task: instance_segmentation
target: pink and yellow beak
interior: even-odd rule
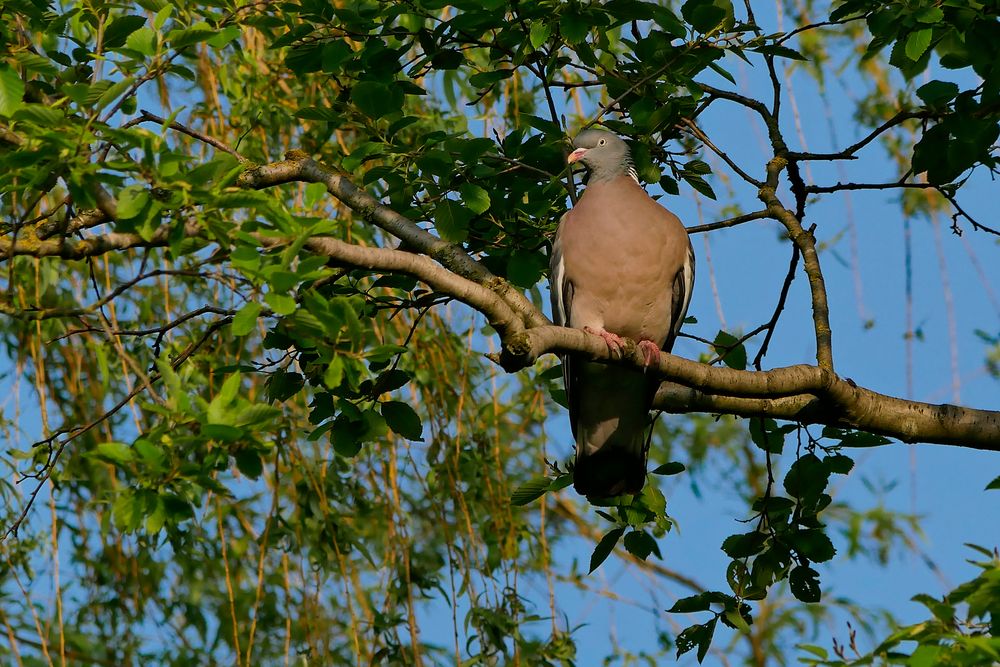
[[[567,164],[572,164],[582,159],[588,150],[589,149],[583,148],[579,148],[570,153],[567,159]]]

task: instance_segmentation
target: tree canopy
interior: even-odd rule
[[[942,597],[920,594],[927,620],[904,626],[828,595],[821,563],[868,557],[885,567],[893,551],[913,548],[918,516],[860,506],[839,494],[840,480],[857,473],[856,448],[923,443],[1000,452],[1000,403],[921,402],[883,378],[842,373],[866,364],[870,351],[844,344],[830,284],[844,228],[825,205],[848,192],[891,192],[904,243],[922,217],[989,256],[984,276],[995,275],[1000,224],[977,215],[964,196],[996,174],[1000,112],[1000,6],[974,0],[780,0],[773,5],[725,0],[356,1],[115,3],[14,0],[3,4],[0,73],[0,323],[7,381],[0,583],[1,657],[20,665],[219,664],[597,664],[580,635],[595,635],[608,664],[655,664],[666,654],[702,660],[711,652],[748,664],[986,664],[1000,660],[1000,558],[993,545],[974,547],[979,574]],[[599,337],[552,325],[543,308],[551,235],[582,185],[566,164],[570,135],[595,125],[628,139],[640,181],[668,207],[687,198],[720,215],[686,224],[701,239],[756,228],[784,259],[767,295],[753,295],[757,325],[709,328],[711,303],[693,303],[684,352],[663,355],[648,371],[659,376],[650,479],[641,495],[588,502],[574,493],[557,352],[641,367],[634,343],[616,360]],[[672,487],[708,479],[714,469],[726,480],[738,529],[719,545],[729,561],[717,591],[663,560],[685,517],[667,513]],[[598,625],[574,626],[567,611],[583,598],[625,602],[600,576],[614,561],[666,591],[661,634],[633,641]],[[827,108],[835,78],[865,82],[846,102],[857,136],[820,153],[804,131],[793,79],[809,80]],[[838,608],[866,635],[828,648],[807,642]],[[986,382],[1000,382],[1000,325],[978,331]],[[911,362],[921,328],[908,319],[899,338]],[[736,125],[758,137],[758,149],[726,144]],[[808,341],[781,338],[794,317]],[[744,271],[764,270],[749,246]],[[715,281],[710,261],[698,280]]]

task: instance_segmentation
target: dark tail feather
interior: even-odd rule
[[[577,457],[574,472],[574,489],[582,495],[596,497],[611,497],[626,494],[635,494],[640,493],[645,483],[646,471],[645,453],[613,448],[606,448],[587,456]]]
[[[574,485],[577,492],[586,496],[603,497],[640,493],[645,481],[649,426],[649,406],[658,381],[634,369],[573,360],[573,372],[569,378],[570,412],[576,444],[576,457]]]

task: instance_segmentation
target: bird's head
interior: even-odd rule
[[[632,162],[629,147],[623,139],[609,132],[595,129],[588,129],[579,133],[573,141],[574,150],[569,155],[567,161],[571,164],[578,162],[583,164],[590,173],[591,181],[614,178],[620,175],[629,173],[632,168]]]

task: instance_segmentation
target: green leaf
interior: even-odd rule
[[[724,540],[721,548],[730,558],[737,559],[749,557],[758,554],[763,548],[767,538],[767,534],[757,531],[754,531],[743,534],[731,535]]]
[[[133,15],[124,15],[114,19],[106,26],[104,34],[103,47],[107,49],[117,48],[125,44],[128,37],[133,33],[145,25],[146,20],[145,17]]]
[[[559,23],[560,29],[560,33],[565,41],[569,44],[575,44],[584,41],[592,26],[587,17],[577,13],[571,5],[569,9],[561,18]]]
[[[712,639],[717,624],[718,616],[705,623],[688,627],[678,635],[675,641],[677,649],[677,658],[696,647],[698,663],[702,662],[711,644]]]
[[[721,26],[726,27],[732,24],[734,15],[734,9],[731,0],[687,0],[681,7],[682,16],[696,31],[703,33],[708,33]]]
[[[145,529],[147,533],[152,534],[158,533],[163,527],[166,521],[167,517],[164,501],[160,497],[156,497],[155,506],[153,512],[149,513],[146,518]]]
[[[789,469],[785,476],[784,487],[788,494],[797,498],[814,501],[826,488],[830,473],[828,469],[815,454],[806,453],[796,460]]]
[[[251,479],[258,479],[261,475],[263,471],[263,463],[260,454],[255,451],[247,449],[237,451],[234,455],[234,459],[237,467],[241,474]]]
[[[360,81],[351,90],[351,99],[361,112],[374,119],[377,119],[398,111],[402,108],[405,96],[401,88],[374,81]]]
[[[16,111],[24,105],[23,98],[25,91],[25,85],[16,70],[4,63],[0,65],[0,116],[10,117]]]
[[[380,374],[373,383],[371,392],[373,398],[377,397],[384,393],[393,391],[404,386],[410,381],[412,377],[410,373],[399,369],[390,369]]]
[[[926,28],[910,33],[905,44],[905,53],[907,57],[914,61],[919,60],[927,50],[931,42],[933,32],[933,28]]]
[[[623,527],[613,529],[603,536],[596,546],[590,560],[589,573],[594,572],[607,558],[613,550],[626,529]]]
[[[25,121],[33,123],[41,127],[50,127],[55,126],[60,123],[65,119],[65,115],[61,109],[53,109],[40,104],[28,103],[22,105],[18,110],[14,112],[12,119],[19,121]]]
[[[559,124],[548,119],[529,114],[522,114],[520,119],[531,127],[536,129],[545,134],[550,135],[561,136],[563,131]]]
[[[785,538],[789,546],[806,558],[813,562],[825,562],[833,558],[836,551],[829,537],[818,528],[796,531]]]
[[[737,630],[745,634],[749,634],[751,629],[748,622],[736,607],[728,606],[723,612],[722,619],[724,623]]]
[[[172,30],[168,36],[168,40],[173,49],[179,50],[184,48],[210,39],[218,35],[219,31],[208,24],[207,22],[201,21],[187,28],[179,30]]]
[[[531,288],[541,279],[546,267],[546,261],[540,252],[515,250],[508,259],[507,268],[507,277],[513,284],[523,288]]]
[[[546,43],[551,33],[551,26],[546,22],[539,21],[532,24],[529,34],[530,42],[533,48],[537,49],[545,43]]]
[[[134,450],[126,444],[121,442],[105,442],[97,445],[92,452],[93,456],[119,465],[123,465],[132,461],[136,458]]]
[[[700,593],[695,595],[679,599],[666,611],[670,613],[694,613],[698,612],[709,611],[711,607],[712,597],[707,593]]]
[[[629,553],[644,561],[648,558],[650,554],[654,553],[659,557],[660,555],[658,545],[653,537],[643,530],[633,530],[623,537],[623,545]]]
[[[745,563],[741,560],[733,560],[727,568],[726,575],[727,582],[735,595],[742,596],[746,590],[750,577],[750,573]]]
[[[23,51],[13,54],[14,59],[25,69],[27,73],[37,73],[46,78],[53,78],[59,75],[59,70],[50,59],[30,52]]]
[[[574,482],[572,474],[562,474],[552,480],[549,487],[549,491],[555,492],[566,488]]]
[[[228,25],[206,41],[209,45],[217,49],[221,49],[241,35],[241,28],[235,25]]]
[[[237,442],[244,436],[244,431],[237,427],[225,424],[211,423],[201,426],[201,434],[207,437],[224,443]]]
[[[344,374],[344,363],[342,357],[335,355],[331,359],[323,373],[323,384],[329,389],[336,389],[341,385]]]
[[[885,445],[891,442],[888,438],[880,435],[859,431],[848,431],[829,426],[825,426],[822,432],[822,437],[840,441],[841,446],[848,447],[869,447]]]
[[[458,187],[465,206],[475,214],[481,214],[488,210],[491,203],[489,195],[485,189],[477,185],[469,183],[465,183]]]
[[[853,469],[854,461],[847,456],[840,454],[835,454],[824,457],[823,464],[830,473],[841,474],[847,474]]]
[[[274,292],[269,292],[264,296],[264,300],[274,313],[285,316],[290,315],[296,311],[296,302],[293,297],[286,295],[278,294]]]
[[[955,619],[956,611],[954,607],[946,602],[935,598],[926,594],[917,594],[911,598],[912,601],[917,602],[925,606],[937,619],[950,626],[954,623]],[[993,556],[990,552],[989,556]]]
[[[786,46],[774,44],[769,44],[751,50],[759,52],[766,55],[781,57],[801,61],[809,61],[806,57],[799,52]]]
[[[419,416],[409,404],[397,401],[388,401],[381,404],[381,413],[390,429],[399,435],[409,440],[418,441],[422,439],[422,424]]]
[[[127,220],[135,218],[141,213],[150,200],[149,192],[147,187],[143,185],[132,185],[125,188],[119,192],[117,200],[117,214],[119,219],[123,220]]]
[[[668,462],[661,465],[652,470],[652,474],[663,475],[674,475],[683,472],[686,468],[681,462]]]
[[[169,4],[166,4],[154,15],[153,26],[156,30],[161,30],[174,11],[173,5]]]
[[[925,23],[937,23],[944,19],[944,12],[940,7],[934,6],[926,7],[917,12],[915,16],[918,22]]]
[[[133,444],[133,449],[147,466],[155,472],[159,472],[163,470],[166,456],[162,448],[143,438],[139,438]]]
[[[359,419],[354,419],[342,413],[336,417],[330,430],[330,437],[336,453],[346,458],[352,458],[360,452],[362,445],[362,440],[365,430],[365,423]]]
[[[262,310],[261,304],[254,302],[247,302],[236,314],[233,318],[231,326],[231,330],[234,336],[244,336],[249,334],[255,328],[258,316]]]
[[[142,27],[130,34],[125,41],[125,46],[130,49],[137,51],[143,55],[149,57],[155,55],[157,34],[152,28],[146,27]]]
[[[531,479],[519,486],[512,494],[510,500],[510,504],[516,506],[522,506],[526,505],[545,494],[549,490],[552,480],[544,476],[539,476]]]
[[[800,644],[795,647],[807,652],[823,660],[827,660],[829,655],[828,651],[821,647],[814,645]]]
[[[683,178],[691,187],[701,194],[709,198],[714,200],[717,198],[711,185],[700,176],[685,174]]]
[[[778,429],[776,422],[772,419],[767,419],[756,417],[749,419],[749,431],[753,442],[761,449],[767,452],[778,454],[782,453],[784,442],[784,433]]]
[[[269,401],[284,401],[294,395],[303,387],[305,382],[304,378],[300,373],[280,371],[278,371],[270,375],[266,383],[267,394]]]
[[[712,344],[717,355],[723,355],[722,360],[726,365],[737,370],[745,370],[747,361],[747,353],[744,345],[734,336],[724,331],[720,330]]]
[[[514,70],[505,68],[490,71],[480,72],[469,77],[469,84],[478,89],[483,89],[488,88],[498,82],[509,78],[514,74]]]
[[[937,80],[933,80],[916,89],[916,95],[927,105],[933,107],[938,107],[948,103],[958,95],[959,91],[958,85],[954,83]]]
[[[229,375],[223,383],[218,395],[213,399],[213,403],[217,401],[221,406],[228,406],[236,399],[241,387],[241,374],[237,372]]]
[[[794,596],[802,602],[813,603],[819,602],[821,598],[821,591],[818,573],[807,566],[799,565],[792,569],[789,575],[789,580],[790,588]]]
[[[281,410],[273,406],[261,403],[256,403],[248,406],[237,413],[233,419],[233,425],[241,427],[258,425],[266,429],[271,421],[281,416]]]
[[[994,479],[986,486],[984,490],[1000,490],[1000,475]]]
[[[452,200],[445,199],[440,202],[434,211],[434,221],[435,227],[442,239],[456,243],[464,242],[468,235],[468,227],[471,216],[468,210]]]
[[[143,503],[132,490],[129,490],[117,496],[112,505],[112,513],[115,524],[119,529],[128,532],[134,531],[141,523],[143,516]]]
[[[327,195],[327,187],[325,183],[319,182],[309,183],[305,188],[304,198],[307,206],[311,207],[322,201]]]

